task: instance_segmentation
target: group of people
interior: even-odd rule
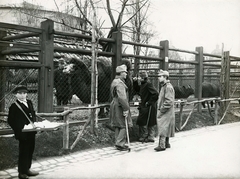
[[[138,108],[139,109],[139,113],[136,124],[139,126],[139,142],[154,142],[155,132],[155,127],[157,124],[157,135],[159,138],[158,146],[153,149],[156,151],[163,151],[171,147],[169,141],[169,137],[174,137],[175,131],[175,117],[174,106],[175,94],[174,89],[172,85],[169,80],[169,71],[160,70],[158,73],[158,80],[161,85],[160,93],[148,79],[148,73],[145,71],[141,72],[138,76],[133,78],[133,87],[136,92],[140,95],[141,101]],[[111,124],[115,129],[115,145],[116,149],[123,151],[129,150],[129,146],[126,145],[127,141],[127,129],[132,127],[133,125],[131,117],[129,101],[128,94],[128,88],[125,81],[127,75],[127,70],[125,65],[121,65],[116,67],[116,74],[115,78],[112,82],[111,87],[111,91],[112,101],[110,105],[110,120]]]
[[[141,98],[141,102],[139,106],[139,115],[137,121],[137,125],[139,125],[139,141],[144,142],[154,142],[155,132],[155,126],[157,125],[159,139],[159,143],[155,150],[158,151],[162,151],[170,147],[169,138],[174,136],[175,123],[174,104],[174,89],[168,79],[169,75],[167,71],[160,70],[158,74],[158,79],[161,84],[161,89],[160,93],[157,91],[149,80],[147,72],[140,73],[138,77],[133,78],[133,86],[136,92],[138,92]],[[33,126],[36,119],[36,114],[31,100],[27,99],[28,88],[21,85],[16,87],[13,91],[16,97],[16,101],[10,106],[8,116],[8,122],[14,132],[16,138],[19,142],[18,170],[20,179],[26,179],[30,176],[35,176],[39,174],[38,172],[31,170],[32,159],[35,146],[35,137],[36,133],[35,131],[25,132],[22,131],[25,125],[32,124]],[[130,110],[128,88],[125,82],[125,80],[128,74],[126,65],[121,65],[116,67],[116,78],[112,81],[110,89],[112,98],[112,101],[110,107],[110,118],[111,124],[115,129],[115,146],[117,149],[122,151],[129,150],[129,146],[126,145],[128,128],[134,127],[133,126]]]

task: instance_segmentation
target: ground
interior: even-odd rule
[[[98,127],[96,131],[97,136],[90,133],[90,128],[88,127],[83,136],[72,151],[67,151],[62,150],[62,131],[60,130],[55,131],[38,133],[36,139],[36,146],[34,156],[34,160],[38,160],[42,158],[54,156],[66,155],[70,153],[83,150],[87,150],[96,148],[100,148],[114,145],[114,133],[109,126],[108,121],[100,123]],[[2,137],[0,140],[0,170],[11,168],[17,166],[18,142],[12,137]],[[201,127],[214,125],[214,122],[211,116],[206,112],[201,113],[194,112],[191,116],[186,126],[183,131]],[[238,105],[229,109],[224,119],[221,124],[235,122],[240,122],[239,105]],[[79,131],[83,126],[75,125],[71,125],[69,135],[70,133],[70,138],[69,145],[71,146],[76,138]],[[130,131],[130,141],[132,142],[138,140],[138,126],[135,125],[136,117],[133,118],[134,126]],[[76,121],[80,117],[76,114],[72,114],[71,118]],[[178,126],[179,116],[180,115],[176,114],[176,126]],[[187,119],[188,113],[183,115],[183,120]],[[131,112],[136,116],[137,112],[135,109]],[[6,125],[2,123],[1,126]],[[85,119],[87,117],[82,117]]]

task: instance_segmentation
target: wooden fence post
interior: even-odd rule
[[[4,99],[0,101],[0,111],[5,111],[5,99],[4,97],[6,89],[6,82],[7,84],[6,77],[6,71],[8,70],[4,69],[5,70],[1,69],[0,72],[0,99]],[[0,64],[2,60],[3,61],[7,60],[6,59],[6,56],[1,53],[4,50],[6,50],[6,47],[2,46],[0,46]],[[0,40],[7,35],[7,32],[5,31],[0,30]]]
[[[39,112],[53,112],[53,82],[54,74],[53,57],[54,51],[53,34],[54,26],[53,21],[49,20],[47,20],[41,23],[41,27],[43,31],[41,35],[40,36],[40,43],[41,49],[39,57],[39,60],[42,65],[43,66],[40,68],[39,77],[40,75],[38,89],[39,93],[38,100]]]
[[[220,81],[221,85],[220,87],[221,99],[228,99],[230,97],[229,92],[230,72],[230,62],[229,51],[225,52],[224,51],[221,65],[221,72]],[[220,106],[220,113],[221,117],[222,115],[225,111],[226,110],[229,103],[230,102],[222,102]]]
[[[69,149],[69,114],[65,115],[67,116],[63,116],[63,120],[65,125],[63,127],[63,149],[65,150]]]
[[[111,77],[112,81],[115,77],[116,73],[116,67],[122,63],[122,33],[118,31],[112,34],[113,39],[115,39],[115,43],[113,45],[113,52],[115,55],[112,59],[112,79]]]
[[[168,70],[169,64],[169,41],[167,40],[163,41],[160,41],[160,46],[164,47],[162,48],[164,49],[160,50],[160,57],[163,59],[160,63],[160,69],[167,70]]]
[[[202,97],[202,90],[203,74],[203,47],[196,47],[196,50],[198,53],[195,58],[198,63],[195,67],[195,78],[196,76],[195,85],[195,96],[199,101]],[[198,103],[198,112],[202,113],[202,108],[201,103]]]

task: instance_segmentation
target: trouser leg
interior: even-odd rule
[[[160,136],[159,142],[159,146],[164,149],[166,148],[165,144],[166,142],[166,137],[162,136]]]
[[[165,144],[166,148],[170,148],[171,146],[169,141],[169,137],[166,137],[166,141]]]
[[[126,142],[126,129],[124,128],[116,128],[115,131],[115,138],[116,140],[115,145],[120,146],[125,146]]]
[[[19,140],[19,150],[18,167],[18,172],[24,174],[26,174],[30,168],[32,163],[32,159],[35,143],[35,138],[31,139],[25,140]]]
[[[32,164],[32,160],[35,147],[35,138],[30,138],[29,141],[29,154],[28,159],[29,157],[28,165],[28,169],[30,169]]]
[[[149,126],[148,129],[148,139],[153,140],[154,140],[155,131],[154,126]]]
[[[139,140],[143,139],[143,141],[146,137],[147,139],[148,133],[147,126],[139,126]]]

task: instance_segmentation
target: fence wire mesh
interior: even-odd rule
[[[0,98],[1,104],[1,111],[4,112],[8,112],[8,110],[10,106],[16,99],[15,95],[13,92],[14,88],[19,85],[23,85],[27,86],[28,90],[28,94],[27,98],[31,100],[32,100],[33,103],[36,111],[38,108],[38,70],[36,69],[16,68],[5,68],[1,67],[0,69],[1,71],[0,75],[1,83],[1,89],[2,89]]]

